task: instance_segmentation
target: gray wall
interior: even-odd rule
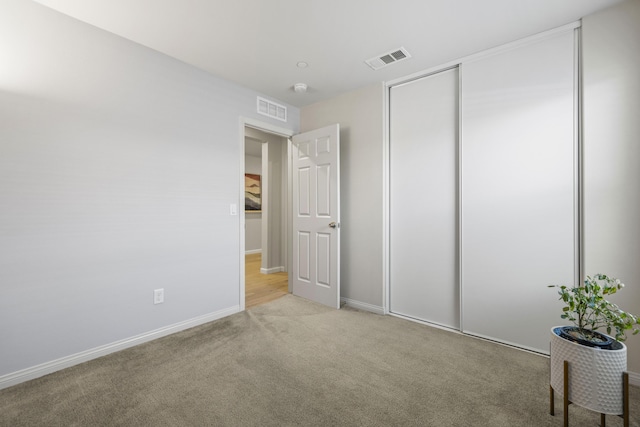
[[[640,161],[640,82],[638,78],[640,67],[640,1],[631,0],[583,19],[584,109],[584,144],[585,266],[585,274],[605,273],[621,279],[628,286],[614,298],[624,310],[640,315],[640,169],[638,165]],[[627,340],[629,370],[634,372],[635,383],[640,385],[640,335]]]
[[[169,326],[230,313],[239,308],[240,216],[230,216],[230,203],[241,207],[240,115],[269,123],[270,119],[256,113],[256,92],[222,80],[183,63],[28,1],[8,0],[3,2],[0,22],[0,240],[0,384],[17,371],[149,333]],[[289,105],[289,123],[271,121],[275,125],[297,131],[300,111]],[[153,289],[165,289],[165,304],[153,305]]]
[[[383,172],[384,87],[381,82],[301,109],[301,131],[307,131],[336,123],[340,123],[341,187],[341,297],[356,302],[371,305],[370,309],[381,311],[383,306]]]

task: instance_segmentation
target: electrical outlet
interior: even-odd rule
[[[164,302],[164,289],[158,289],[154,290],[154,304],[159,304]]]

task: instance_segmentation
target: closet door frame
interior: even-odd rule
[[[459,67],[459,77],[458,98],[459,102],[458,145],[459,160],[458,175],[458,182],[462,184],[463,164],[462,142],[464,137],[462,126],[462,96],[464,89],[464,64],[482,57],[513,49],[519,46],[531,43],[539,39],[545,39],[564,32],[573,31],[575,35],[575,66],[574,148],[575,152],[574,161],[575,184],[574,203],[576,207],[574,215],[575,221],[575,260],[574,265],[575,277],[582,281],[584,276],[583,265],[583,251],[582,184],[582,110],[581,89],[582,79],[581,74],[580,21],[576,21],[557,28],[441,64],[385,83],[384,116],[385,139],[383,149],[383,201],[384,205],[383,216],[383,262],[384,314],[405,318],[390,312],[390,151],[390,117],[389,94],[392,87],[455,67]],[[460,331],[464,330],[465,324],[462,295],[464,290],[463,254],[461,253],[464,230],[460,228],[458,233],[460,300]],[[458,223],[460,225],[464,214],[462,198],[464,189],[459,187],[458,194]],[[406,319],[436,327],[440,326],[407,317]],[[549,351],[542,351],[544,355]]]

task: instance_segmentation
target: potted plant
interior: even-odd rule
[[[573,326],[558,326],[551,329],[551,411],[553,415],[553,390],[560,392],[565,398],[565,426],[568,421],[566,408],[569,402],[605,414],[624,415],[628,421],[628,408],[625,412],[624,397],[623,376],[627,368],[626,347],[623,343],[626,339],[627,331],[634,335],[640,333],[638,316],[626,312],[605,298],[625,287],[621,281],[603,274],[597,274],[592,277],[588,275],[582,285],[573,287],[562,285],[549,285],[558,289],[559,298],[565,305],[562,310],[561,318],[572,322]],[[568,364],[567,381],[568,392],[564,392],[565,384],[565,360]]]

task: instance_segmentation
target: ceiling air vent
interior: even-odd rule
[[[287,107],[273,102],[257,96],[257,112],[260,114],[265,115],[272,118],[286,122],[287,120]]]
[[[370,59],[365,61],[373,70],[377,70],[384,67],[404,59],[410,58],[411,56],[405,48],[402,47],[400,48]]]

